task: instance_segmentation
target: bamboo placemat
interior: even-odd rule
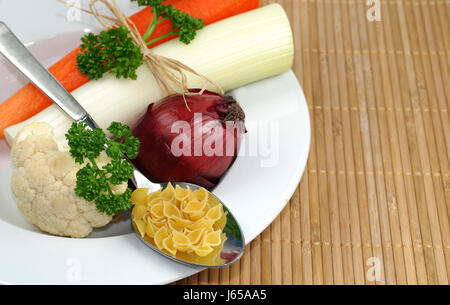
[[[295,37],[295,59],[294,70],[302,86],[308,102],[311,118],[312,142],[308,165],[300,184],[288,205],[270,226],[250,244],[240,262],[222,270],[207,270],[176,283],[179,284],[448,284],[450,277],[450,115],[450,0],[374,0],[381,4],[381,21],[370,22],[367,17],[368,6],[365,0],[291,0],[271,1],[263,0],[262,3],[277,2],[283,5],[289,16]]]

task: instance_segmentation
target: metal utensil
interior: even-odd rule
[[[56,104],[72,119],[76,121],[85,123],[89,128],[93,129],[99,127],[86,111],[62,85],[42,66],[4,23],[0,21],[0,53],[4,55],[7,59]],[[245,246],[244,237],[240,228],[236,220],[223,203],[223,202],[210,192],[210,194],[217,198],[227,212],[227,224],[224,229],[227,238],[220,253],[221,262],[213,262],[210,264],[202,264],[187,260],[176,258],[158,249],[144,239],[137,233],[136,228],[132,225],[133,229],[140,240],[152,249],[160,254],[177,262],[193,266],[198,266],[212,268],[217,268],[227,266],[235,262],[242,256]],[[134,168],[133,176],[131,180],[137,188],[146,187],[152,192],[167,186],[167,183],[154,183],[148,180],[138,169]],[[188,186],[193,190],[199,189],[200,186],[193,184],[181,182],[172,182],[173,186],[178,185],[184,188]]]

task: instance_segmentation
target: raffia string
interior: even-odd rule
[[[167,95],[175,93],[179,93],[185,95],[201,95],[206,89],[208,83],[216,87],[221,94],[224,94],[223,89],[217,84],[205,76],[197,72],[193,69],[177,60],[158,55],[153,52],[148,48],[146,43],[142,38],[136,26],[120,9],[115,0],[92,0],[89,5],[89,10],[78,7],[64,0],[56,0],[87,13],[92,14],[106,30],[116,26],[123,26],[129,29],[131,38],[136,45],[139,46],[143,55],[143,59],[147,64],[152,72],[159,86],[164,90]],[[204,81],[204,85],[200,91],[196,93],[188,92],[189,87],[186,73],[190,73],[200,78]],[[111,12],[115,17],[111,17],[100,14],[96,6],[97,1],[103,3]]]

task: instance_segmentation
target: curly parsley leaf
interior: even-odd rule
[[[103,212],[109,215],[115,215],[123,211],[129,210],[132,206],[131,200],[131,196],[132,192],[131,189],[127,189],[123,194],[116,195],[109,193],[103,193],[96,199],[95,203],[98,210]]]
[[[113,122],[107,129],[113,136],[114,141],[110,141],[110,144],[106,152],[111,158],[115,158],[118,153],[127,155],[131,159],[136,158],[138,154],[140,143],[138,139],[132,135],[129,125],[123,125],[117,122]]]
[[[118,185],[129,180],[129,179],[133,174],[133,167],[130,163],[125,160],[113,160],[102,168],[110,175],[108,179],[110,183],[114,185]]]
[[[93,159],[97,158],[104,149],[107,139],[106,134],[100,129],[89,130],[84,123],[78,122],[80,123],[73,123],[71,127],[66,135],[70,149],[70,153],[77,163],[82,164],[85,159]]]
[[[196,30],[202,29],[204,27],[204,23],[201,19],[195,18],[186,13],[184,13],[177,9],[171,5],[167,5],[164,10],[162,17],[170,20],[173,28],[171,32],[175,35],[178,35],[181,42],[188,44],[196,37]]]

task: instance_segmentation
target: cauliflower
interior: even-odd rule
[[[68,151],[61,150],[62,144],[58,145],[53,135],[53,127],[46,123],[31,123],[23,128],[15,138],[11,151],[12,158],[17,167],[13,172],[11,184],[12,190],[16,197],[18,207],[29,222],[37,226],[43,231],[56,235],[81,238],[90,234],[94,228],[105,226],[112,220],[111,216],[97,210],[95,204],[77,196],[74,191],[76,184],[76,173],[83,165],[76,163]],[[127,183],[116,186],[110,186],[115,194],[123,193],[127,188]],[[96,161],[98,165],[102,166],[110,162],[104,151]]]

